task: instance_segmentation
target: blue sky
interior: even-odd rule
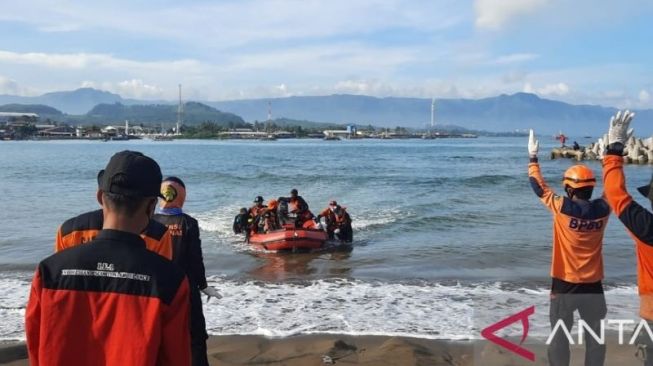
[[[420,1],[376,0],[282,1],[274,0],[178,1],[26,1],[6,2],[0,15],[0,94],[32,95],[87,86],[119,93],[124,97],[148,99],[175,99],[179,82],[183,84],[186,99],[214,100],[346,93],[367,95],[454,98],[477,98],[524,91],[563,101],[633,108],[653,108],[653,1],[641,0],[622,2],[599,0],[520,0]]]

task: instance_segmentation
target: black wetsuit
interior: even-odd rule
[[[172,236],[173,250],[172,261],[184,270],[188,278],[190,286],[190,300],[191,314],[190,318],[192,362],[193,366],[208,365],[206,341],[208,337],[201,301],[200,290],[207,287],[198,222],[194,218],[184,213],[172,215],[160,214],[154,215],[153,219],[166,225]]]

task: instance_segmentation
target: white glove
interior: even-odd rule
[[[622,111],[618,111],[617,114],[610,119],[610,124],[608,134],[608,140],[605,145],[610,145],[616,143],[621,143],[623,147],[629,139],[633,133],[633,129],[628,129],[630,123],[634,117],[634,112],[630,112],[627,110],[622,113]]]
[[[534,139],[534,134],[533,129],[530,129],[529,135],[528,148],[529,157],[533,158],[537,157],[538,152],[539,148],[539,141]]]
[[[597,146],[598,146],[597,150],[597,154],[600,159],[601,159],[604,157],[607,150],[607,146],[606,141],[607,137],[605,138],[599,138],[597,142]]]
[[[201,290],[203,293],[207,295],[207,302],[211,297],[215,297],[216,299],[220,299],[223,297],[222,296],[215,288],[211,286],[207,286],[206,288]]]

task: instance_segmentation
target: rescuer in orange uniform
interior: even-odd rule
[[[605,143],[607,150],[603,158],[603,173],[605,197],[618,218],[624,225],[635,242],[635,246],[637,258],[637,275],[640,300],[640,316],[653,326],[653,214],[632,199],[626,189],[625,178],[623,170],[623,153],[625,144],[632,135],[632,131],[627,128],[634,117],[634,113],[620,111],[611,118],[607,141]],[[653,343],[646,331],[641,331],[637,340],[638,346],[643,353],[644,364],[648,366],[653,365]],[[650,183],[638,188],[639,192],[653,202],[653,178]]]
[[[56,235],[55,244],[55,252],[89,242],[95,238],[101,230],[103,226],[103,209],[91,211],[66,220],[59,228]],[[167,230],[166,226],[156,221],[151,220],[146,229],[141,235],[145,242],[148,249],[168,259],[172,259],[173,251],[171,233]]]
[[[537,157],[539,145],[531,129],[528,146],[530,161],[528,168],[529,178],[532,188],[541,201],[553,213],[553,244],[551,273],[552,279],[550,313],[550,321],[552,330],[558,322],[563,321],[567,329],[572,329],[574,312],[578,310],[580,316],[598,335],[601,320],[605,317],[607,311],[602,283],[603,275],[602,247],[604,231],[607,225],[610,212],[607,202],[602,198],[591,200],[593,189],[597,181],[591,169],[583,165],[573,166],[566,171],[563,178],[566,197],[556,195],[546,184],[541,173]],[[558,331],[548,348],[549,365],[569,365],[570,357],[569,342],[563,331]],[[591,337],[587,337],[585,365],[603,365],[605,357],[605,346],[599,344]]]
[[[189,286],[183,271],[170,261],[146,249],[144,240],[138,235],[147,227],[156,206],[162,177],[158,163],[143,154],[131,151],[124,151],[114,155],[98,177],[99,188],[96,196],[104,212],[103,228],[91,242],[61,251],[40,262],[35,273],[27,306],[25,323],[28,353],[31,365],[190,365]]]
[[[328,207],[319,213],[315,218],[315,222],[319,224],[322,217],[324,217],[326,222],[326,228],[329,239],[335,239],[337,235],[338,240],[349,243],[353,241],[353,232],[351,224],[352,222],[350,215],[347,213],[346,208],[339,206],[335,200],[331,200]]]

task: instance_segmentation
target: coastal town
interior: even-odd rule
[[[477,134],[437,130],[415,130],[402,127],[390,128],[380,128],[369,125],[362,127],[354,125],[335,125],[330,129],[312,128],[303,128],[299,126],[288,126],[282,127],[272,122],[260,123],[246,123],[242,126],[224,126],[211,122],[205,122],[195,127],[173,122],[158,125],[141,123],[135,124],[126,120],[124,125],[107,124],[103,125],[74,125],[48,120],[43,121],[37,113],[0,112],[0,140],[48,140],[59,139],[74,140],[74,139],[111,141],[149,138],[158,141],[168,141],[173,139],[186,138],[239,139],[271,141],[279,139],[300,138],[308,138],[330,140],[353,139],[421,139],[452,138],[476,138]]]

